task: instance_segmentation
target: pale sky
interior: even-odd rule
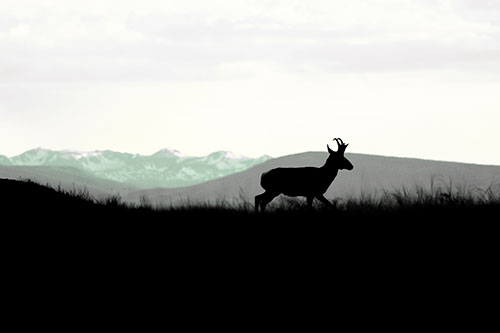
[[[500,0],[217,0],[182,1],[150,0],[0,0],[0,154],[12,156],[33,148],[89,150],[106,149],[149,155],[162,148],[173,148],[190,155],[204,155],[217,150],[229,150],[248,156],[270,155],[275,156],[314,150],[324,150],[334,137],[343,137],[351,152],[500,165]]]

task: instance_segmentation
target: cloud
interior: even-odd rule
[[[272,2],[216,1],[209,3],[188,1],[184,3],[155,1],[138,2],[92,1],[85,7],[79,2],[73,6],[65,2],[54,1],[50,4],[58,7],[57,12],[36,4],[28,10],[15,6],[0,18],[0,67],[1,81],[146,80],[197,80],[214,79],[240,72],[237,64],[243,64],[246,75],[251,75],[251,67],[272,69],[294,73],[312,70],[327,73],[350,72],[377,72],[445,68],[470,68],[475,70],[498,71],[499,63],[495,60],[500,48],[500,28],[494,20],[476,20],[472,12],[485,12],[476,2],[422,1],[380,1],[374,2],[316,1],[308,2],[276,1]]]

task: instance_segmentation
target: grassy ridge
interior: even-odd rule
[[[29,218],[36,219],[46,218],[61,220],[81,218],[93,220],[99,219],[122,220],[141,220],[146,219],[166,221],[193,219],[200,221],[275,220],[320,221],[359,221],[417,219],[424,221],[434,220],[439,221],[467,218],[482,219],[500,213],[500,186],[492,186],[485,190],[469,190],[456,186],[439,187],[428,190],[420,188],[410,189],[404,188],[391,191],[385,191],[380,195],[336,199],[334,209],[328,209],[317,203],[312,212],[306,209],[305,200],[282,197],[273,202],[266,213],[255,213],[253,204],[245,201],[231,202],[221,200],[215,205],[188,202],[178,206],[152,205],[145,198],[137,205],[126,204],[117,196],[98,201],[84,190],[65,191],[44,186],[28,181],[19,181],[0,179],[0,201],[3,211],[12,214],[13,219]]]

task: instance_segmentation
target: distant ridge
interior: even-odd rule
[[[354,170],[350,172],[341,171],[325,195],[328,199],[340,199],[349,197],[373,196],[381,193],[385,190],[392,191],[396,189],[406,188],[412,190],[418,187],[426,189],[441,187],[463,188],[464,191],[487,191],[489,187],[500,191],[500,166],[479,165],[453,162],[446,162],[409,158],[390,157],[361,154],[345,154],[354,165]],[[164,204],[190,201],[211,202],[225,200],[229,202],[242,199],[252,203],[255,195],[263,192],[260,183],[260,175],[264,172],[276,167],[322,166],[327,157],[327,153],[319,152],[306,152],[272,159],[241,172],[200,184],[183,188],[167,189],[161,188],[126,192],[124,199],[135,203],[142,198],[147,198],[154,203]]]

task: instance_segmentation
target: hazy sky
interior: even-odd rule
[[[500,164],[500,0],[267,0],[212,0],[208,1],[124,0],[0,0],[0,154],[11,156],[35,147],[86,150],[104,149],[149,154],[166,147],[200,156],[216,150],[230,150],[249,156],[268,154],[274,156],[312,150],[324,150],[334,137],[343,137],[352,152],[495,164]]]

